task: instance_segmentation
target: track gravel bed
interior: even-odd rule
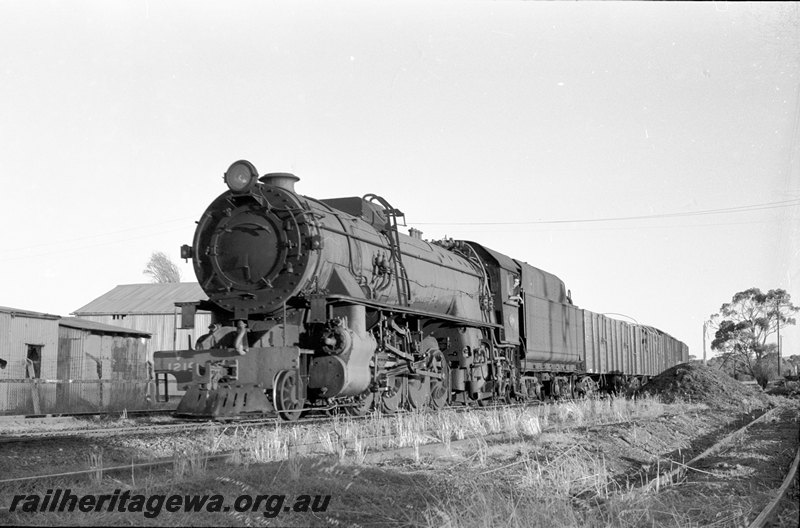
[[[748,525],[769,502],[780,487],[797,451],[798,443],[798,411],[796,407],[779,409],[765,421],[755,423],[720,451],[699,461],[686,474],[685,480],[662,492],[666,501],[673,497],[694,510],[693,520],[700,526],[720,522],[731,525]],[[797,526],[798,503],[796,486],[793,495],[784,499],[784,506],[776,517],[777,524]],[[708,503],[723,506],[715,511],[707,507]]]
[[[500,524],[512,526],[737,526],[751,522],[779,487],[797,446],[798,405],[787,400],[772,419],[757,423],[718,452],[686,472],[684,479],[647,491],[641,486],[669,468],[670,462],[684,463],[765,411],[701,405],[667,405],[658,416],[602,425],[552,424],[533,436],[494,434],[385,451],[369,448],[360,456],[297,456],[283,461],[241,466],[221,461],[205,464],[196,472],[169,466],[132,475],[108,474],[101,483],[83,478],[0,486],[0,506],[8,506],[10,493],[38,492],[57,485],[106,493],[115,488],[145,490],[149,493],[217,493],[234,497],[246,490],[261,493],[319,493],[332,495],[330,508],[325,514],[283,515],[271,520],[252,512],[244,514],[179,513],[148,519],[139,514],[28,514],[0,512],[0,524],[89,524],[271,526],[488,526]],[[91,454],[102,451],[104,467],[193,452],[221,439],[225,426],[195,435],[146,435],[59,440],[58,451],[37,451],[36,443],[0,454],[0,473],[18,475],[69,468],[86,469]],[[796,526],[796,486],[776,516],[777,526]]]

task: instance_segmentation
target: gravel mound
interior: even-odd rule
[[[650,394],[657,395],[667,404],[678,400],[696,403],[704,403],[713,407],[730,408],[750,408],[767,406],[769,401],[767,396],[756,386],[746,385],[732,378],[719,370],[699,364],[683,363],[670,368],[652,379],[643,387],[643,391]]]

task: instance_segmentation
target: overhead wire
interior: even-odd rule
[[[179,231],[185,231],[185,227],[181,226],[176,228],[165,230],[159,230],[157,234],[151,233],[146,233],[113,240],[101,241],[92,243],[72,245],[68,247],[58,248],[36,253],[28,253],[28,249],[33,249],[48,245],[33,246],[27,249],[20,249],[6,252],[9,255],[4,256],[0,253],[0,262],[4,262],[50,256],[55,254],[66,253],[73,251],[79,251],[90,248],[100,247],[123,243],[128,241],[141,239],[152,238],[158,234],[171,233]],[[72,242],[63,240],[58,243]],[[84,237],[84,239],[95,238],[93,237]],[[97,235],[98,238],[107,235]]]
[[[491,226],[508,225],[508,226],[576,224],[689,217],[749,212],[781,208],[800,206],[800,198],[779,201],[697,211],[677,212],[619,217],[521,221],[511,222],[503,221],[481,222],[407,222],[412,225],[478,226],[484,225]],[[152,233],[86,244],[82,244],[30,254],[30,250],[99,239],[103,237],[114,236],[124,233],[161,226],[176,222],[184,222],[194,217],[184,217],[135,227],[44,243],[18,248],[13,248],[0,252],[0,262],[19,260],[46,256],[89,248],[109,245],[132,240],[150,237]],[[758,222],[740,222],[736,223],[712,224],[699,224],[703,226],[738,225]],[[177,231],[185,228],[181,227],[168,230],[160,230],[159,234]],[[636,228],[659,227],[676,227],[674,226],[640,226]],[[606,227],[605,229],[626,229]]]
[[[113,231],[88,235],[66,239],[62,239],[52,242],[46,242],[29,246],[8,249],[4,251],[24,251],[37,248],[92,239],[116,235],[122,233],[155,227],[159,227],[176,222],[185,222],[196,217],[183,217],[151,224],[142,225]]]
[[[508,229],[504,229],[504,232],[527,232],[539,230],[546,231],[568,232],[579,231],[641,231],[645,230],[695,228],[750,225],[763,224],[769,224],[774,223],[768,220],[754,220],[741,222],[688,223],[665,225],[631,225],[605,226],[594,224],[587,226],[576,225],[572,226],[564,224],[555,226],[539,225],[528,226],[524,225],[512,225]],[[461,225],[452,229],[447,229],[450,235],[461,232],[475,233],[478,232],[491,232],[491,227],[496,227],[502,224],[484,226],[490,229],[490,231],[476,231],[470,227],[482,227],[480,226]]]
[[[736,213],[757,211],[780,208],[793,207],[800,205],[800,198],[788,200],[724,208],[695,211],[663,213],[656,214],[619,217],[591,218],[552,220],[508,221],[476,222],[407,222],[416,225],[526,225],[580,223],[591,223],[617,221],[644,220],[666,218],[674,218]]]

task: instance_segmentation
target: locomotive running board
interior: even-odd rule
[[[500,329],[504,327],[501,324],[456,317],[444,314],[435,313],[402,306],[392,305],[364,299],[348,296],[335,294],[325,296],[330,301],[343,301],[352,304],[358,304],[381,310],[427,317],[459,324],[464,325],[485,328],[495,328]]]

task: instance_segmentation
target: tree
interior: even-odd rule
[[[180,282],[181,276],[179,268],[162,252],[154,252],[151,256],[143,273],[151,276],[151,281],[155,283],[171,283]]]
[[[728,355],[719,355],[708,359],[707,366],[721,371],[733,378],[741,380],[742,379],[747,380],[751,379],[751,376],[743,374],[744,369],[740,361],[733,357]]]
[[[784,359],[784,363],[787,367],[787,375],[789,375],[796,378],[800,373],[800,355],[795,354],[788,357]]]
[[[788,293],[782,289],[769,290],[766,294],[756,287],[734,294],[731,302],[722,305],[718,314],[712,315],[712,321],[717,329],[714,340],[711,345],[712,349],[720,351],[723,359],[732,361],[742,373],[753,376],[764,388],[773,373],[770,363],[777,365],[777,357],[769,362],[767,357],[775,348],[775,344],[767,344],[767,339],[778,331],[779,326],[793,325],[797,323],[793,316],[800,309],[792,304]]]

